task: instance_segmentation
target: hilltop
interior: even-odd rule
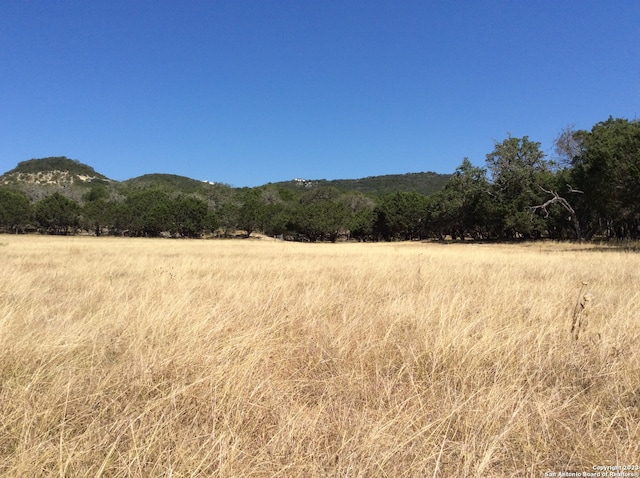
[[[323,186],[333,187],[342,191],[354,191],[369,195],[380,195],[398,192],[414,192],[426,195],[430,195],[442,189],[451,176],[447,174],[440,174],[432,172],[418,172],[413,173],[373,176],[357,179],[319,180],[294,179],[290,181],[280,182],[275,184],[288,188],[296,189]]]
[[[34,201],[58,192],[77,200],[90,189],[101,185],[105,186],[116,183],[93,168],[76,160],[61,156],[27,160],[19,163],[16,167],[0,176],[0,186],[5,186],[25,192],[30,199]]]
[[[172,174],[156,173],[150,173],[120,182],[122,186],[129,189],[139,190],[144,189],[154,188],[190,194],[197,193],[203,193],[217,187],[222,186],[231,187],[218,183],[214,183],[197,180],[184,176]]]
[[[110,181],[107,177],[95,171],[92,167],[75,160],[70,159],[64,156],[59,157],[50,157],[38,159],[31,159],[18,163],[17,167],[3,174],[1,178],[4,183],[8,182],[13,178],[20,180],[26,180],[34,177],[35,182],[49,183],[56,182],[51,178],[49,173],[56,172],[67,173],[68,178],[77,178],[84,182],[91,181],[96,179]]]

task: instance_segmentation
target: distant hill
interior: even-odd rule
[[[196,180],[183,176],[171,174],[152,173],[126,180],[121,183],[124,187],[132,189],[139,189],[156,188],[173,191],[178,191],[186,193],[200,193],[206,191],[212,184]]]
[[[158,188],[166,191],[200,195],[209,199],[228,194],[233,188],[226,184],[205,182],[174,174],[147,174],[120,182],[110,179],[96,171],[90,166],[63,156],[29,160],[21,162],[13,169],[0,176],[0,187],[7,187],[24,191],[33,202],[56,192],[59,192],[75,200],[79,200],[94,187],[105,187],[112,197],[120,197],[128,191],[152,188]],[[414,192],[426,195],[433,194],[443,188],[450,176],[431,172],[412,173],[377,176],[355,179],[331,180],[315,180],[297,179],[275,183],[269,183],[288,189],[298,191],[311,188],[324,186],[333,187],[346,192],[352,191],[374,196],[397,192]]]
[[[432,172],[420,172],[414,173],[374,176],[358,179],[326,180],[317,180],[295,179],[290,181],[280,182],[276,184],[292,189],[309,188],[321,186],[329,186],[345,191],[356,191],[370,195],[380,195],[398,192],[414,192],[426,195],[432,194],[442,189],[452,175],[439,174]]]

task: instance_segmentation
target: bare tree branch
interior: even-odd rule
[[[534,206],[531,206],[532,213],[538,210],[544,211],[544,217],[548,219],[549,213],[549,207],[554,204],[557,203],[570,213],[570,219],[572,220],[578,241],[582,240],[580,228],[575,211],[567,200],[559,195],[557,191],[544,189],[543,187],[539,186],[542,191],[552,196],[552,197],[542,204]],[[583,194],[583,192],[578,190],[573,189],[570,185],[566,185],[569,187],[569,192],[579,193]]]

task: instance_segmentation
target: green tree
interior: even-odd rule
[[[373,229],[376,236],[385,240],[408,240],[425,238],[427,233],[427,206],[428,202],[427,197],[418,193],[410,192],[399,192],[384,196],[379,204],[375,209],[376,218]]]
[[[510,136],[501,143],[495,143],[493,151],[486,155],[487,165],[491,174],[492,184],[492,190],[501,222],[502,235],[510,238],[539,236],[545,228],[545,223],[542,215],[532,214],[531,207],[544,201],[544,192],[541,188],[550,177],[547,173],[551,171],[551,164],[545,160],[544,154],[540,149],[540,143],[529,141],[528,137],[518,138]]]
[[[312,242],[327,238],[334,243],[340,235],[348,231],[351,223],[352,215],[347,206],[341,199],[339,190],[333,187],[320,187],[312,190],[302,195],[298,205],[293,213],[291,226],[293,230],[301,234]]]
[[[8,232],[17,233],[25,228],[28,224],[32,216],[32,207],[26,195],[20,192],[4,189],[0,189],[0,227],[4,227]]]
[[[83,226],[87,231],[94,230],[96,236],[101,236],[103,228],[112,224],[114,220],[115,209],[114,204],[108,200],[109,194],[104,186],[100,185],[93,188],[83,196],[82,217]]]
[[[375,220],[375,216],[374,212],[375,206],[375,202],[369,197],[359,192],[350,192],[342,195],[340,199],[346,206],[350,214],[350,222],[349,227],[350,233],[350,237],[362,241],[373,238],[373,227]]]
[[[246,237],[250,237],[252,232],[263,229],[266,221],[267,213],[266,205],[262,197],[262,191],[258,189],[247,189],[242,191],[237,195],[238,207],[237,213],[238,221],[238,227],[246,232]]]
[[[447,204],[441,210],[445,216],[449,232],[453,238],[459,237],[463,239],[468,234],[477,239],[489,237],[493,232],[492,224],[495,218],[492,214],[493,207],[491,203],[490,186],[486,174],[486,169],[473,166],[468,158],[464,158],[462,164],[456,169],[439,198]]]
[[[35,207],[35,218],[37,222],[49,232],[56,234],[67,234],[70,232],[74,233],[80,222],[80,205],[76,202],[58,193],[54,193],[38,202]]]
[[[220,225],[218,217],[216,213],[212,208],[208,208],[205,216],[203,220],[203,230],[211,233],[215,233],[219,229]]]
[[[215,212],[219,226],[222,228],[225,236],[230,236],[236,233],[239,227],[239,204],[234,200],[229,200],[216,208]]]
[[[163,232],[167,232],[175,230],[175,221],[171,198],[166,192],[155,189],[149,189],[133,193],[125,199],[120,208],[122,227],[129,230],[130,235],[150,237],[157,237]]]
[[[284,203],[273,203],[265,205],[265,216],[264,233],[270,236],[276,236],[283,235],[289,232],[289,227],[293,219],[292,212],[293,208],[291,205]]]
[[[260,188],[262,201],[264,204],[264,218],[262,228],[265,234],[272,236],[284,235],[290,233],[290,227],[293,222],[293,212],[299,205],[300,192],[285,187],[281,185],[269,184]]]
[[[205,227],[205,220],[207,216],[208,210],[206,202],[193,196],[180,195],[173,200],[173,224],[175,231],[183,237],[199,237]]]
[[[602,232],[611,237],[628,238],[638,238],[640,234],[640,122],[611,117],[607,120],[596,124],[588,134],[581,133],[583,142],[580,152],[573,160],[573,174],[577,187],[584,192],[585,207],[592,215],[586,215],[592,221],[586,226],[590,233]]]
[[[335,242],[341,233],[345,232],[348,227],[349,219],[349,212],[344,203],[336,200],[320,200],[320,201],[304,204],[299,207],[294,214],[293,225],[293,229],[302,234],[313,243],[327,237],[331,242]]]

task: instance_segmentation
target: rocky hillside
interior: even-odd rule
[[[21,162],[16,167],[0,176],[0,185],[25,192],[32,201],[36,201],[57,192],[73,199],[78,200],[91,189],[100,185],[108,185],[114,182],[91,167],[78,161],[63,157],[48,157],[40,159],[33,159]]]

